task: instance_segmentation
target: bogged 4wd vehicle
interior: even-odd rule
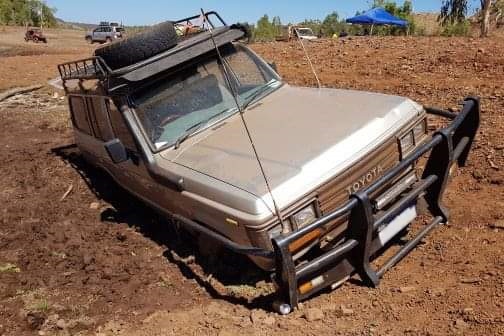
[[[456,166],[465,164],[479,125],[479,101],[475,98],[466,98],[459,113],[423,107],[407,98],[359,91],[294,87],[285,83],[271,66],[239,41],[246,34],[237,26],[227,26],[214,11],[206,14],[207,27],[192,35],[177,37],[173,23],[164,23],[143,34],[97,49],[95,57],[59,65],[59,69],[68,97],[77,146],[90,162],[104,169],[122,186],[190,231],[236,252],[250,256],[259,267],[270,271],[279,291],[278,312],[287,313],[301,301],[325,288],[335,288],[355,273],[370,286],[377,286],[382,275],[406,255],[435,227],[448,221],[449,214],[442,204],[442,197],[450,175]],[[422,228],[378,269],[370,264],[421,214],[424,208]],[[444,128],[428,133],[427,113],[452,120]],[[179,21],[196,20],[197,16]]]

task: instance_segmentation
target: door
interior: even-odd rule
[[[93,36],[93,40],[99,42],[103,42],[104,40],[104,36],[103,27],[98,27],[98,28],[94,30]]]
[[[103,166],[109,159],[108,154],[104,147],[104,143],[113,139],[114,135],[106,114],[105,103],[105,98],[100,96],[70,95],[69,99],[72,115],[72,120],[74,125],[76,142],[83,153],[92,163],[99,166]]]
[[[154,202],[159,191],[156,184],[148,173],[132,135],[126,125],[123,117],[112,100],[108,99],[105,101],[108,117],[114,137],[120,140],[127,150],[130,160],[119,164],[114,164],[109,158],[107,163],[111,174],[115,177],[116,181],[126,189],[143,199],[150,202]]]
[[[105,43],[108,39],[112,40],[113,39],[112,34],[112,28],[110,27],[105,27],[103,28],[104,34],[103,32],[104,41]]]
[[[119,185],[143,200],[156,206],[169,206],[170,202],[160,205],[159,200],[169,200],[174,198],[174,192],[155,183],[147,171],[138,150],[134,140],[127,127],[121,114],[110,99],[104,96],[95,95],[91,96],[75,95],[69,95],[75,139],[81,152],[88,162],[105,170],[111,175]],[[129,160],[118,164],[113,163],[105,148],[105,143],[116,138],[122,142],[128,152]],[[95,92],[99,94],[99,89]]]

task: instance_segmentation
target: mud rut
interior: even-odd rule
[[[473,94],[483,96],[483,115],[482,128],[468,167],[458,173],[449,189],[446,202],[452,209],[452,222],[435,233],[385,277],[379,290],[362,287],[356,279],[334,292],[324,293],[303,305],[300,310],[287,317],[280,317],[260,309],[269,306],[271,286],[267,275],[257,270],[246,259],[227,253],[215,261],[206,250],[198,251],[191,238],[173,229],[164,219],[119,188],[102,172],[86,164],[74,147],[65,102],[50,89],[9,99],[0,105],[0,335],[233,335],[306,334],[379,335],[504,334],[504,173],[504,119],[504,69],[503,40],[377,38],[313,43],[309,47],[323,84],[330,87],[364,89],[409,96],[422,103],[454,108],[462,97]],[[315,85],[299,45],[284,43],[253,45],[255,50],[277,64],[287,82],[298,85]],[[0,60],[14,69],[22,69],[27,56],[8,56]],[[55,67],[49,56],[41,60],[45,67]],[[45,80],[47,68],[38,80]],[[74,54],[58,57],[72,59]],[[6,86],[7,78],[2,78],[2,86]]]

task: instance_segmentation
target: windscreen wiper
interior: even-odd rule
[[[178,149],[182,143],[186,140],[204,124],[205,124],[208,122],[205,120],[202,121],[197,123],[193,125],[187,129],[185,131],[176,141],[174,147],[174,149]]]
[[[271,84],[273,84],[273,82],[269,82],[264,86],[257,90],[253,95],[249,97],[245,103],[241,106],[241,111],[244,112],[248,107],[251,104],[261,95],[268,90],[271,89]]]
[[[195,124],[190,127],[179,137],[175,143],[174,148],[174,149],[178,149],[182,143],[203,126],[208,124],[210,121],[223,114],[231,110],[230,108],[222,111],[217,114],[210,117]]]

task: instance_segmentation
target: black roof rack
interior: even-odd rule
[[[192,35],[180,40],[179,44],[173,48],[138,63],[120,69],[112,70],[102,58],[96,56],[65,63],[58,65],[58,69],[63,82],[69,80],[90,80],[95,79],[104,81],[113,78],[119,78],[127,82],[134,82],[143,80],[160,72],[169,69],[212,50],[214,47],[209,30]],[[213,28],[213,34],[217,44],[219,47],[244,37],[246,33],[241,29],[234,26],[229,27],[220,16],[218,13],[213,11],[205,13],[208,21]],[[186,23],[201,17],[201,15],[197,15],[173,22],[176,24]],[[212,21],[211,17],[217,18],[221,25],[215,25],[215,21]]]
[[[217,20],[221,21],[220,22],[223,26],[227,26],[227,24],[226,23],[218,13],[214,11],[210,11],[205,13],[206,19],[214,29],[216,26],[211,18],[213,16],[215,16]],[[197,15],[193,16],[183,19],[176,21],[174,21],[175,24],[180,23],[188,22],[197,19],[201,17],[201,13]]]
[[[112,71],[101,57],[95,57],[92,57],[80,60],[74,61],[69,62],[58,65],[58,69],[62,80],[83,79],[98,79],[103,80],[107,78],[112,72]]]

